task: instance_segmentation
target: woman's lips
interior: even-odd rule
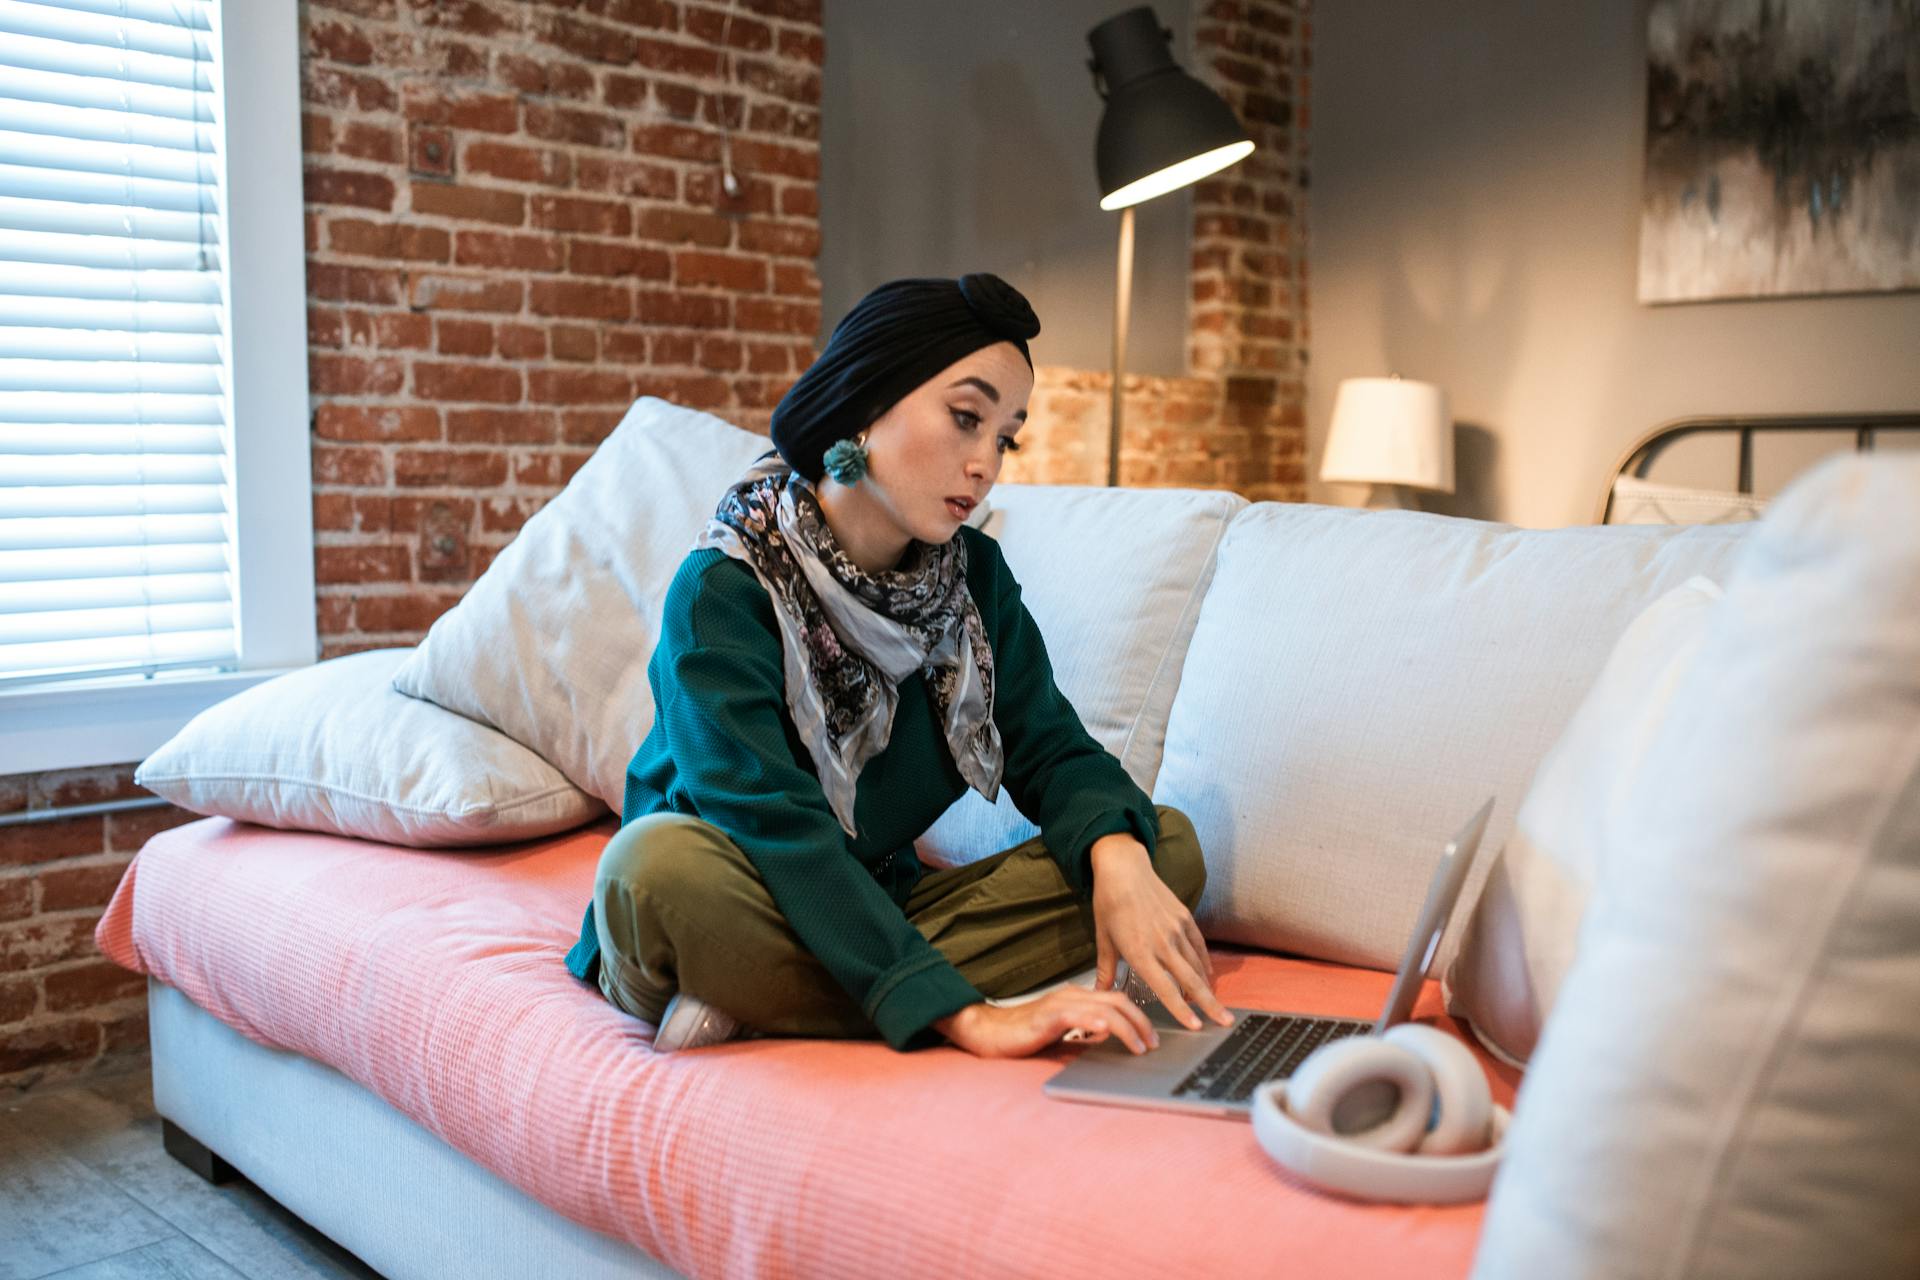
[[[946,500],[947,509],[958,519],[964,521],[970,513],[971,509],[954,499],[950,498]]]

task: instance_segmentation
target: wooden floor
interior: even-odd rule
[[[379,1280],[378,1274],[300,1221],[242,1177],[214,1186],[168,1155],[163,1147],[160,1120],[153,1110],[150,1073],[143,1063],[137,1071],[75,1084],[42,1086],[24,1093],[0,1092],[0,1280],[131,1280],[142,1277],[177,1277],[194,1280],[338,1277]]]

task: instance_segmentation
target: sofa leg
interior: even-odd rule
[[[170,1120],[162,1116],[163,1146],[167,1153],[211,1184],[220,1185],[242,1176],[237,1169]]]

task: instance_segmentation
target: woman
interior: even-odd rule
[[[1210,958],[1190,913],[1206,879],[1199,846],[1186,816],[1151,801],[1093,738],[1055,685],[1043,642],[994,540],[963,524],[1017,444],[1034,380],[1026,343],[1040,328],[1025,298],[995,275],[893,280],[863,297],[773,413],[770,450],[731,487],[670,585],[649,676],[658,716],[629,769],[622,827],[605,848],[569,969],[626,1012],[655,1024],[657,1052],[754,1034],[881,1038],[902,1051],[947,1039],[980,1056],[1028,1056],[1069,1033],[1096,1040],[1118,1034],[1136,1054],[1158,1043],[1149,1018],[1116,984],[1119,961],[1190,1028],[1202,1025],[1189,1000],[1224,1026],[1233,1020],[1212,994]],[[969,786],[994,801],[1003,781],[1040,836],[971,865],[934,870],[919,863],[912,844]],[[1070,985],[1018,1006],[988,1004],[1082,969],[1097,961],[1095,990]]]

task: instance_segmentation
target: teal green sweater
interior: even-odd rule
[[[890,741],[859,773],[855,799],[856,837],[849,837],[834,816],[785,701],[782,643],[771,599],[748,565],[710,547],[689,553],[667,590],[660,639],[648,668],[657,719],[628,768],[622,823],[665,810],[698,816],[726,832],[753,863],[796,935],[858,1003],[890,1046],[903,1051],[941,1042],[931,1023],[985,998],[907,919],[903,907],[924,870],[913,844],[968,788],[949,752],[926,681],[917,673],[902,681]],[[1084,899],[1091,896],[1090,848],[1099,836],[1131,830],[1153,854],[1157,832],[1155,807],[1114,756],[1093,739],[1055,682],[1045,645],[995,539],[963,525],[969,557],[968,583],[994,654],[994,718],[1004,749],[1003,783],[1019,811],[1033,821],[1069,884]],[[573,976],[595,983],[600,947],[589,901],[579,940],[565,959]]]

